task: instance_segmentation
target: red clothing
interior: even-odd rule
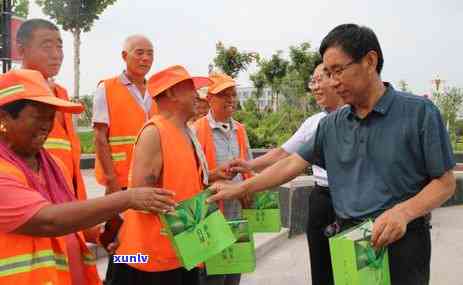
[[[13,231],[24,224],[38,212],[43,207],[51,204],[39,193],[25,186],[13,177],[5,174],[0,174],[0,197],[3,197],[0,200],[0,232],[8,233]],[[82,259],[80,246],[76,234],[70,234],[66,236],[66,241],[71,277],[75,285],[85,284],[85,280],[84,265]],[[40,177],[42,181],[44,181],[43,177]]]
[[[4,174],[0,174],[0,197],[3,197],[0,200],[0,232],[12,232],[29,220],[33,216],[43,207],[50,203],[37,192],[26,187],[21,183],[17,181],[14,177]]]

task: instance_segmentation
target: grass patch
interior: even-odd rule
[[[85,132],[79,132],[78,134],[80,141],[81,145],[81,149],[82,153],[87,153],[85,154],[91,153],[95,153],[94,136],[94,135],[93,131],[89,131]]]

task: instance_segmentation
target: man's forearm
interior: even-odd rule
[[[79,231],[83,229],[89,228],[110,219],[116,215],[128,209],[130,205],[130,191],[123,191],[102,197],[88,200],[68,203],[56,204],[46,206],[41,209],[25,224],[18,229],[17,233],[36,236],[59,236]]]
[[[115,172],[111,154],[111,151],[108,140],[103,134],[100,134],[96,132],[95,141],[96,151],[96,155],[101,163],[101,165],[105,179],[112,179],[116,178],[116,174]]]
[[[278,148],[272,149],[265,154],[257,158],[250,161],[249,162],[250,165],[253,171],[258,172],[260,172],[268,167],[285,158],[289,156],[290,154],[286,152],[282,147]]]
[[[253,192],[258,192],[273,187],[283,184],[293,179],[299,175],[309,164],[298,155],[294,154],[279,161],[259,174],[250,179],[245,180],[241,185],[248,193]]]
[[[456,185],[455,178],[452,171],[450,171],[445,173],[442,177],[434,179],[423,188],[423,190],[413,197],[395,206],[405,214],[409,222],[428,213],[432,210],[440,206],[454,194]]]

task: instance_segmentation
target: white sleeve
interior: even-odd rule
[[[110,124],[109,115],[106,97],[104,84],[100,84],[96,90],[94,95],[93,106],[93,113],[92,124],[97,123],[103,123],[109,125]]]
[[[293,136],[286,141],[282,146],[282,147],[286,152],[291,154],[294,153],[303,145],[315,134],[320,118],[320,112],[306,119]]]

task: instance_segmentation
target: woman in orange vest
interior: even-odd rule
[[[122,192],[100,198],[83,201],[77,201],[72,191],[72,180],[64,164],[45,150],[43,146],[52,128],[56,111],[68,113],[79,113],[84,109],[81,105],[57,98],[53,94],[40,72],[24,69],[9,72],[0,76],[0,197],[0,274],[0,284],[28,285],[33,284],[62,284],[66,285],[101,284],[95,265],[95,258],[86,246],[82,231],[107,220],[128,209],[133,209],[156,212],[164,212],[172,209],[175,204],[171,198],[172,193],[166,190],[149,188],[138,188],[128,192]]]
[[[237,96],[235,88],[235,81],[230,77],[224,74],[213,74],[208,77],[213,82],[208,88],[207,98],[211,109],[209,113],[205,116],[196,121],[195,126],[196,134],[204,152],[210,169],[215,169],[217,166],[225,164],[237,158],[244,160],[248,160],[252,159],[252,155],[250,151],[248,140],[244,126],[233,119],[232,116],[235,110],[237,102]],[[240,282],[241,274],[231,274],[229,275],[219,275],[207,276],[206,283],[213,285],[238,285]],[[221,207],[227,219],[237,219],[241,217],[241,206],[239,200],[224,201]],[[233,181],[240,181],[246,178],[246,175],[233,173]]]

